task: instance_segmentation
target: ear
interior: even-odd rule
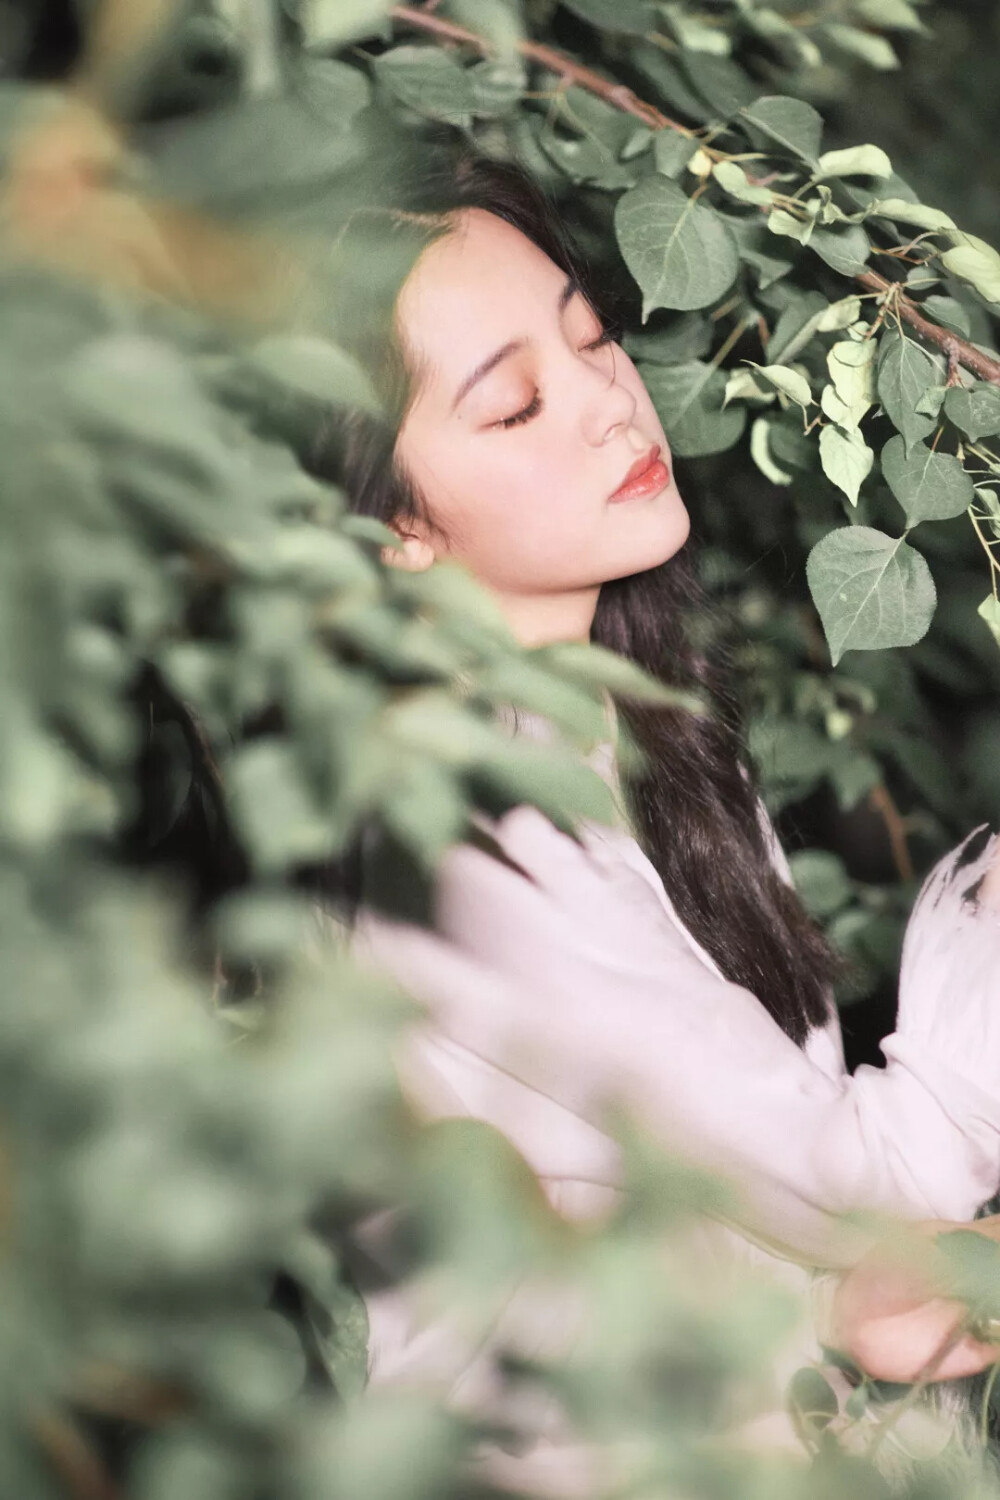
[[[396,532],[403,544],[401,549],[390,545],[384,546],[381,550],[381,559],[386,565],[399,567],[412,571],[425,571],[435,562],[435,552],[429,541],[414,532]]]

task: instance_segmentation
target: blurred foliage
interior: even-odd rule
[[[796,852],[792,865],[807,904],[857,960],[857,994],[890,970],[916,871],[972,814],[995,807],[996,537],[995,387],[968,360],[993,348],[997,255],[930,208],[872,144],[823,152],[814,92],[896,64],[894,46],[923,33],[925,7],[894,0],[792,6],[599,0],[464,3],[416,12],[367,0],[39,4],[0,3],[0,466],[0,1078],[0,1310],[8,1372],[0,1392],[0,1492],[22,1500],[434,1497],[490,1493],[465,1467],[484,1432],[433,1393],[367,1390],[364,1311],[340,1263],[341,1234],[364,1212],[391,1203],[412,1217],[421,1273],[475,1337],[525,1277],[574,1289],[589,1310],[589,1332],[572,1357],[509,1360],[513,1388],[558,1396],[579,1428],[622,1464],[608,1491],[647,1495],[887,1493],[863,1447],[898,1409],[860,1399],[845,1413],[818,1368],[799,1377],[789,1399],[810,1463],[732,1441],[797,1315],[793,1299],[748,1276],[714,1299],[671,1237],[718,1204],[718,1188],[670,1165],[622,1126],[629,1211],[587,1232],[549,1211],[516,1152],[484,1126],[418,1124],[399,1095],[390,1056],[413,1011],[398,989],[357,968],[316,917],[309,881],[374,820],[396,859],[395,911],[426,900],[436,860],[475,817],[532,801],[562,826],[611,815],[607,786],[575,753],[604,733],[600,686],[662,692],[596,646],[519,649],[484,590],[451,565],[418,576],[379,565],[386,529],[349,513],[344,494],[303,462],[303,438],[330,405],[371,406],[375,397],[328,316],[322,248],[350,210],[350,176],[369,173],[392,199],[391,118],[413,138],[452,128],[540,173],[630,311],[629,342],[689,476],[709,585],[740,632],[751,736],[776,814],[831,792],[842,811],[871,806],[890,834],[897,878],[861,878],[830,845]],[[554,746],[512,743],[492,717],[509,700],[548,713],[564,734]],[[902,1484],[926,1498],[974,1493],[969,1473],[928,1456]],[[958,781],[941,701],[927,687],[958,693],[977,714]],[[571,66],[635,90],[609,101]],[[978,1307],[995,1261],[962,1284]],[[886,289],[859,280],[877,261]]]

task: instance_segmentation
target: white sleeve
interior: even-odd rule
[[[439,1033],[541,1091],[594,1126],[607,1128],[607,1105],[618,1099],[670,1150],[729,1176],[742,1190],[736,1221],[742,1231],[791,1258],[816,1266],[849,1265],[864,1245],[864,1231],[849,1231],[838,1218],[851,1210],[967,1220],[1000,1186],[1000,921],[995,913],[963,906],[963,893],[985,869],[998,844],[995,837],[963,864],[969,841],[942,860],[925,883],[906,931],[901,977],[899,1027],[883,1044],[887,1068],[859,1067],[853,1076],[830,1077],[793,1043],[750,991],[711,972],[673,923],[652,919],[638,889],[625,901],[599,866],[534,808],[524,805],[507,814],[492,829],[504,850],[535,878],[530,880],[468,843],[450,848],[438,869],[435,932],[361,909],[354,943],[427,1007]]]

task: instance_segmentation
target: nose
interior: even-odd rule
[[[632,425],[637,405],[636,397],[621,383],[617,380],[613,363],[610,379],[606,370],[585,361],[584,374],[589,377],[590,383],[584,398],[584,431],[587,441],[596,447],[627,431]],[[614,350],[612,346],[611,353],[613,362]]]

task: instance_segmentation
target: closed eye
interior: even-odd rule
[[[491,424],[492,428],[507,429],[531,420],[541,412],[542,406],[540,394],[536,391],[530,403],[520,411]],[[616,329],[609,327],[604,329],[596,339],[584,346],[584,351],[589,352],[608,345],[615,341]]]

